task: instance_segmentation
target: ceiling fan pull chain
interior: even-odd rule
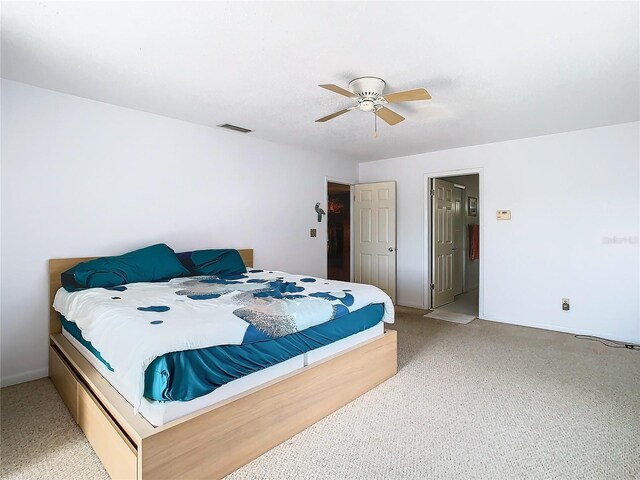
[[[377,128],[377,111],[374,110],[374,138],[376,138],[378,137]]]

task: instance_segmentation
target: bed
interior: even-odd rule
[[[363,323],[358,332],[320,347],[303,351],[273,365],[224,384],[212,392],[189,401],[140,404],[136,412],[132,405],[132,397],[110,374],[108,363],[101,361],[68,326],[62,328],[63,319],[52,307],[50,313],[49,375],[74,419],[82,429],[112,478],[221,478],[304,429],[394,375],[397,369],[396,333],[384,330],[380,322],[373,325]],[[88,258],[53,259],[49,261],[50,306],[61,284],[61,273]],[[253,250],[238,250],[247,268],[253,268]]]

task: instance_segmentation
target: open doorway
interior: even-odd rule
[[[351,185],[331,182],[327,182],[327,278],[332,280],[351,281]]]
[[[437,177],[431,179],[431,263],[431,310],[476,318],[479,314],[480,256],[479,174]]]

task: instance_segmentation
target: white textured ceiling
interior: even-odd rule
[[[364,161],[633,121],[640,118],[639,2],[529,2],[419,2],[300,2],[292,3],[246,2],[229,3],[213,2],[2,2],[2,77],[50,89],[210,126],[228,122],[255,130],[254,137],[321,151],[337,152]],[[356,110],[323,124],[313,120],[350,105],[350,100],[316,86],[326,82],[345,87],[352,78],[367,75],[382,77],[388,82],[387,92],[426,86],[434,99],[392,106],[407,120],[393,127],[379,122],[380,137],[373,138],[373,115]]]

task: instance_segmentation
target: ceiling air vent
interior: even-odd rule
[[[225,123],[225,124],[218,125],[219,127],[239,132],[243,133],[247,133],[252,132],[252,130],[241,127],[234,125]]]

